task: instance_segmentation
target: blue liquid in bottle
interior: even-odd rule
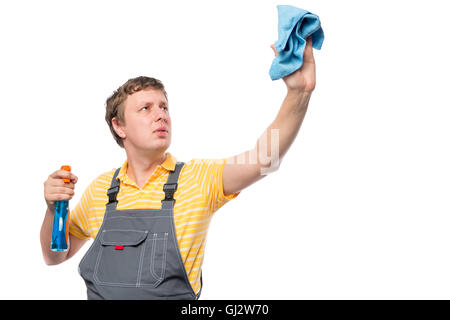
[[[60,201],[56,201],[55,205],[56,205],[55,209],[53,226],[51,242],[51,251],[67,251],[68,247],[66,236],[66,224],[68,216],[68,200],[62,200]]]

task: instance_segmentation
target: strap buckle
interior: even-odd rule
[[[116,197],[119,190],[119,186],[117,186],[108,189],[107,194],[109,198],[109,200],[108,204],[110,203],[117,202],[117,201]]]
[[[175,199],[173,197],[174,193],[177,189],[178,184],[177,183],[169,184],[166,183],[163,188],[163,189],[165,193],[165,199],[163,200],[171,200]]]

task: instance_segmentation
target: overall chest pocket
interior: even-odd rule
[[[130,287],[151,286],[155,287],[159,285],[164,278],[166,262],[168,233],[154,233],[147,230],[137,230],[116,229],[112,230],[104,230],[100,236],[99,243],[100,247],[94,270],[94,281],[103,285]]]

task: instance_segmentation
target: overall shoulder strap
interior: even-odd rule
[[[116,198],[119,191],[120,185],[120,180],[117,179],[117,176],[121,168],[119,167],[115,172],[112,179],[110,187],[107,192],[107,193],[109,200],[107,204],[107,205],[112,204],[117,204],[117,198]]]
[[[165,197],[162,201],[162,208],[164,209],[169,208],[173,208],[173,205],[175,200],[173,197],[174,194],[177,189],[178,185],[178,180],[181,170],[184,165],[184,162],[177,162],[174,171],[171,171],[165,184],[164,185],[163,189],[165,193]]]

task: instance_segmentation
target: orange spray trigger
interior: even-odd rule
[[[61,165],[61,170],[63,170],[71,172],[71,167],[68,165],[63,165],[62,167]],[[66,178],[63,178],[63,181],[67,183],[70,183],[70,179]]]

